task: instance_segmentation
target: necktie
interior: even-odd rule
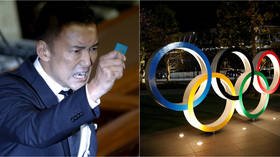
[[[69,89],[71,90],[66,91],[62,90],[58,93],[64,95],[64,97],[66,97],[73,93],[73,90]]]

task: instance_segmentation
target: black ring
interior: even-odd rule
[[[229,48],[225,50],[220,57],[217,63],[217,67],[216,70],[219,74],[220,70],[220,67],[221,63],[225,57],[226,57],[228,53],[233,53],[231,52],[237,51],[243,54],[248,60],[250,65],[251,71],[251,76],[250,83],[248,88],[252,87],[253,83],[254,69],[252,62],[252,58],[251,58],[246,50],[239,48]],[[239,96],[234,96],[227,93],[224,88],[222,84],[220,79],[217,78],[217,84],[220,91],[227,99],[234,100],[239,100]],[[248,90],[243,93],[245,94]],[[239,92],[238,90],[237,92]]]

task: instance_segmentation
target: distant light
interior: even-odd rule
[[[179,136],[181,138],[185,137],[184,136],[184,133],[180,133]]]
[[[273,116],[273,120],[276,120],[278,118],[274,117]]]
[[[145,79],[143,77],[142,82],[143,83],[145,83]]]
[[[202,141],[198,141],[196,144],[199,146],[200,146],[204,143]]]
[[[248,129],[245,127],[243,127],[242,130],[244,130],[244,131]]]

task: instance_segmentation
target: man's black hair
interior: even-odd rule
[[[47,2],[43,7],[36,21],[35,28],[35,35],[38,41],[39,40],[43,40],[48,43],[51,44],[51,42],[61,31],[63,27],[72,24],[79,24],[83,25],[92,24],[97,24],[96,22],[96,18],[94,12],[90,8],[87,3],[83,2],[73,1],[75,2]]]

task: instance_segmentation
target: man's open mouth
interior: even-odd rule
[[[77,79],[86,79],[88,76],[88,72],[76,72],[78,73],[74,73],[73,77]]]

